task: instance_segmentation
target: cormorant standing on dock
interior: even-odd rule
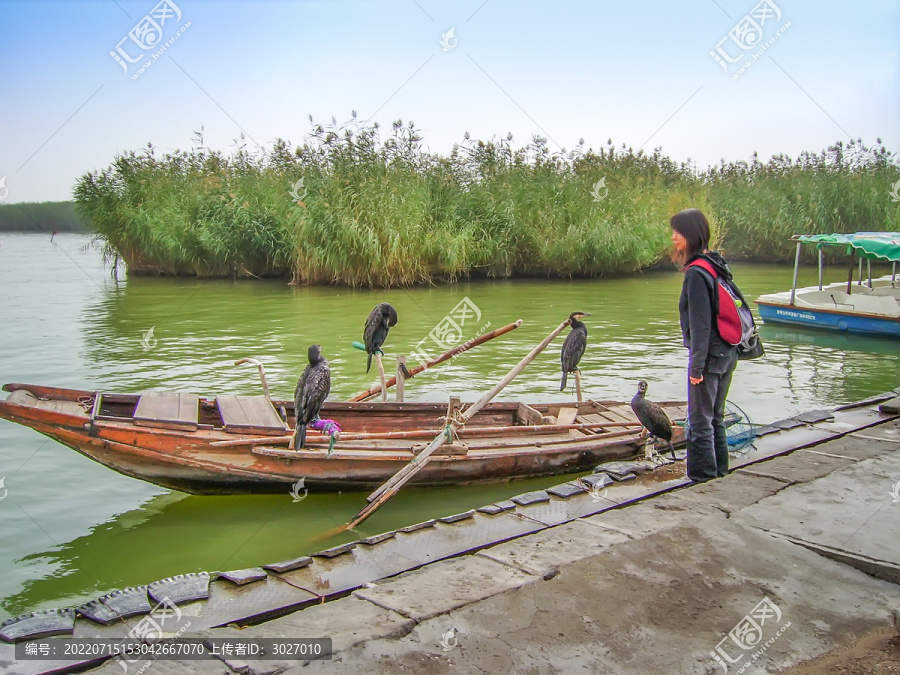
[[[398,318],[397,312],[393,306],[385,302],[378,305],[374,308],[365,322],[364,337],[365,348],[368,355],[367,360],[367,374],[371,367],[372,357],[376,352],[380,352],[381,348],[387,337],[390,328],[397,324]]]
[[[321,356],[321,349],[319,345],[311,345],[308,350],[308,357],[309,363],[298,381],[295,393],[295,432],[291,444],[292,448],[301,448],[305,447],[306,429],[307,425],[316,419],[322,406],[330,391],[331,379],[328,362]]]
[[[647,381],[639,381],[638,390],[631,402],[631,407],[638,419],[653,437],[665,440],[668,444],[674,459],[674,447],[671,442],[672,434],[672,424],[662,407],[655,403],[644,398],[648,388]]]
[[[559,391],[564,391],[567,381],[567,373],[577,371],[577,366],[585,351],[587,339],[587,330],[585,324],[580,319],[591,314],[580,312],[573,312],[569,318],[571,330],[564,343],[561,350],[561,357],[562,377]]]

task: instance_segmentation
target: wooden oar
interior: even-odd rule
[[[410,370],[408,380],[427,369],[444,362],[459,354],[501,335],[509,332],[521,326],[521,319],[513,323],[486,333],[474,339],[456,347],[433,359]],[[346,400],[348,402],[362,402],[377,396],[381,391],[381,386],[377,385],[356,394]],[[384,384],[387,389],[397,384],[395,376],[388,379]]]
[[[370,503],[360,511],[345,528],[350,529],[360,524],[392,497],[403,485],[428,463],[430,456],[485,405],[524,369],[557,336],[570,324],[567,319],[552,332],[483,396],[465,411],[453,419],[448,419],[446,429],[438,434],[425,450],[416,456],[402,469],[367,498]]]

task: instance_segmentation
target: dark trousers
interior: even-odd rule
[[[687,467],[687,475],[691,480],[700,482],[727,475],[729,462],[724,415],[726,398],[737,362],[737,350],[722,357],[710,356],[703,374],[703,381],[698,384],[688,384]]]

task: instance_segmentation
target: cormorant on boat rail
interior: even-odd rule
[[[382,353],[381,348],[387,337],[390,328],[397,324],[398,318],[397,312],[391,304],[384,302],[376,306],[365,321],[364,336],[365,349],[368,355],[367,360],[367,374],[371,368],[372,356],[376,353]]]
[[[585,351],[587,340],[587,330],[585,324],[579,320],[591,314],[580,312],[573,312],[569,318],[571,330],[565,340],[561,349],[561,357],[562,377],[560,385],[560,392],[565,389],[568,373],[578,371],[577,366]]]
[[[295,414],[296,418],[295,431],[289,447],[293,448],[304,448],[306,439],[306,429],[308,425],[317,419],[321,408],[330,391],[331,377],[328,362],[321,356],[321,346],[313,345],[308,348],[308,356],[309,364],[305,369],[298,381],[295,393]]]

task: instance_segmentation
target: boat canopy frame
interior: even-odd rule
[[[823,249],[828,246],[845,246],[850,257],[850,264],[847,283],[847,295],[852,294],[854,264],[858,259],[858,287],[863,285],[863,259],[867,262],[868,287],[872,289],[871,260],[892,262],[892,282],[896,282],[897,264],[900,260],[900,232],[858,232],[851,234],[840,234],[793,235],[790,240],[796,242],[795,264],[789,305],[794,306],[798,280],[802,245],[808,243],[814,244],[818,251],[818,290],[823,290]]]

